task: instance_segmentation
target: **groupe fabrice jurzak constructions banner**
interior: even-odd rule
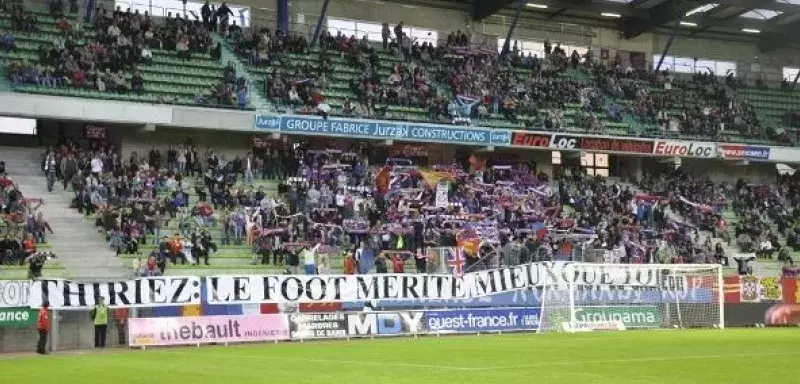
[[[201,290],[205,287],[208,304],[347,302],[373,300],[466,299],[547,286],[565,290],[571,286],[648,287],[671,291],[683,292],[691,288],[685,274],[677,273],[682,267],[698,271],[699,266],[595,264],[563,262],[540,262],[505,268],[469,273],[462,276],[423,274],[321,275],[289,275],[239,276],[235,275],[206,277],[203,285],[200,277],[162,277],[104,282],[81,282],[65,280],[37,280],[30,284],[30,306],[36,308],[46,300],[52,308],[92,308],[101,296],[110,307],[144,307],[201,304]]]

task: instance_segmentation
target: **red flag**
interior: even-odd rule
[[[464,253],[464,255],[470,258],[477,258],[480,244],[480,239],[478,235],[474,230],[470,229],[465,229],[458,232],[456,237],[457,241],[457,245]]]
[[[800,285],[800,281],[793,277],[789,277],[783,276],[781,283],[782,283],[783,301],[784,303],[791,304],[800,303]]]
[[[723,289],[724,293],[724,299],[725,303],[740,303],[740,284],[741,284],[739,276],[729,276],[724,278],[724,285]]]
[[[375,177],[375,185],[377,190],[380,195],[384,195],[388,192],[389,188],[391,167],[389,165],[385,165]]]

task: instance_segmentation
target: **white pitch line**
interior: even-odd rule
[[[474,366],[468,367],[462,366],[393,362],[389,361],[353,360],[339,359],[296,358],[261,355],[219,354],[203,354],[204,357],[225,358],[223,357],[282,361],[291,362],[314,363],[346,364],[391,367],[412,368],[460,371],[486,371],[555,366],[578,366],[586,364],[621,363],[653,362],[683,360],[741,358],[785,355],[799,355],[800,351],[794,352],[770,352],[734,354],[698,355],[615,359],[558,361],[526,364],[503,366]],[[169,351],[168,354],[190,355],[189,352]]]
[[[289,362],[316,363],[347,364],[390,367],[415,368],[443,370],[470,371],[474,371],[485,370],[481,367],[471,367],[444,365],[408,363],[385,361],[356,360],[336,359],[302,358],[296,358],[262,355],[221,354],[213,354],[203,353],[202,357],[222,358],[220,357],[241,358],[248,358],[264,360],[284,361]],[[185,355],[189,355],[196,356],[196,354],[191,354],[187,352],[169,351],[168,354]]]

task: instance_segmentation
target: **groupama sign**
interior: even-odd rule
[[[586,307],[577,307],[575,310],[576,321],[590,323],[599,322],[619,321],[623,323],[626,329],[635,328],[660,328],[662,321],[660,307],[649,304],[648,306],[608,306]]]

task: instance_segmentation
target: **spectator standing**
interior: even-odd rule
[[[391,38],[391,31],[388,23],[383,23],[382,30],[382,37],[383,47],[384,51],[388,50],[389,41]]]
[[[121,307],[114,310],[113,315],[115,324],[117,329],[118,343],[121,347],[127,345],[127,334],[126,330],[129,313],[128,309],[124,307]]]
[[[39,337],[38,338],[37,348],[36,352],[39,354],[49,354],[46,350],[47,339],[50,329],[50,324],[49,305],[47,301],[44,301],[39,311],[37,318],[37,329]]]
[[[45,158],[44,165],[44,172],[46,173],[47,187],[48,192],[52,192],[54,184],[56,180],[56,172],[57,168],[56,161],[56,157],[53,152],[49,151]]]
[[[6,52],[11,52],[16,48],[14,35],[12,35],[10,31],[4,31],[0,40],[0,47]]]
[[[403,40],[403,21],[401,21],[395,26],[394,31],[398,46],[402,46]]]
[[[100,297],[97,304],[92,311],[91,314],[95,332],[94,339],[95,348],[105,348],[106,343],[106,339],[108,319],[108,307],[106,306],[104,298]]]
[[[201,8],[201,16],[204,28],[208,28],[209,27],[209,23],[212,14],[211,7],[208,1],[207,0]]]
[[[243,169],[244,173],[245,183],[252,186],[254,177],[253,174],[253,158],[252,153],[248,152],[246,157],[244,160]]]
[[[317,274],[316,261],[315,254],[320,250],[320,244],[318,244],[312,249],[308,249],[308,247],[304,246],[302,252],[301,250],[301,255],[304,261],[304,268],[307,275],[313,275]]]
[[[99,153],[95,153],[92,159],[90,164],[91,166],[91,170],[92,174],[96,177],[99,177],[100,175],[103,171],[103,162],[101,158],[100,157]]]
[[[235,16],[234,14],[224,1],[216,12],[217,16],[219,20],[219,33],[226,34],[229,21],[229,16]]]

